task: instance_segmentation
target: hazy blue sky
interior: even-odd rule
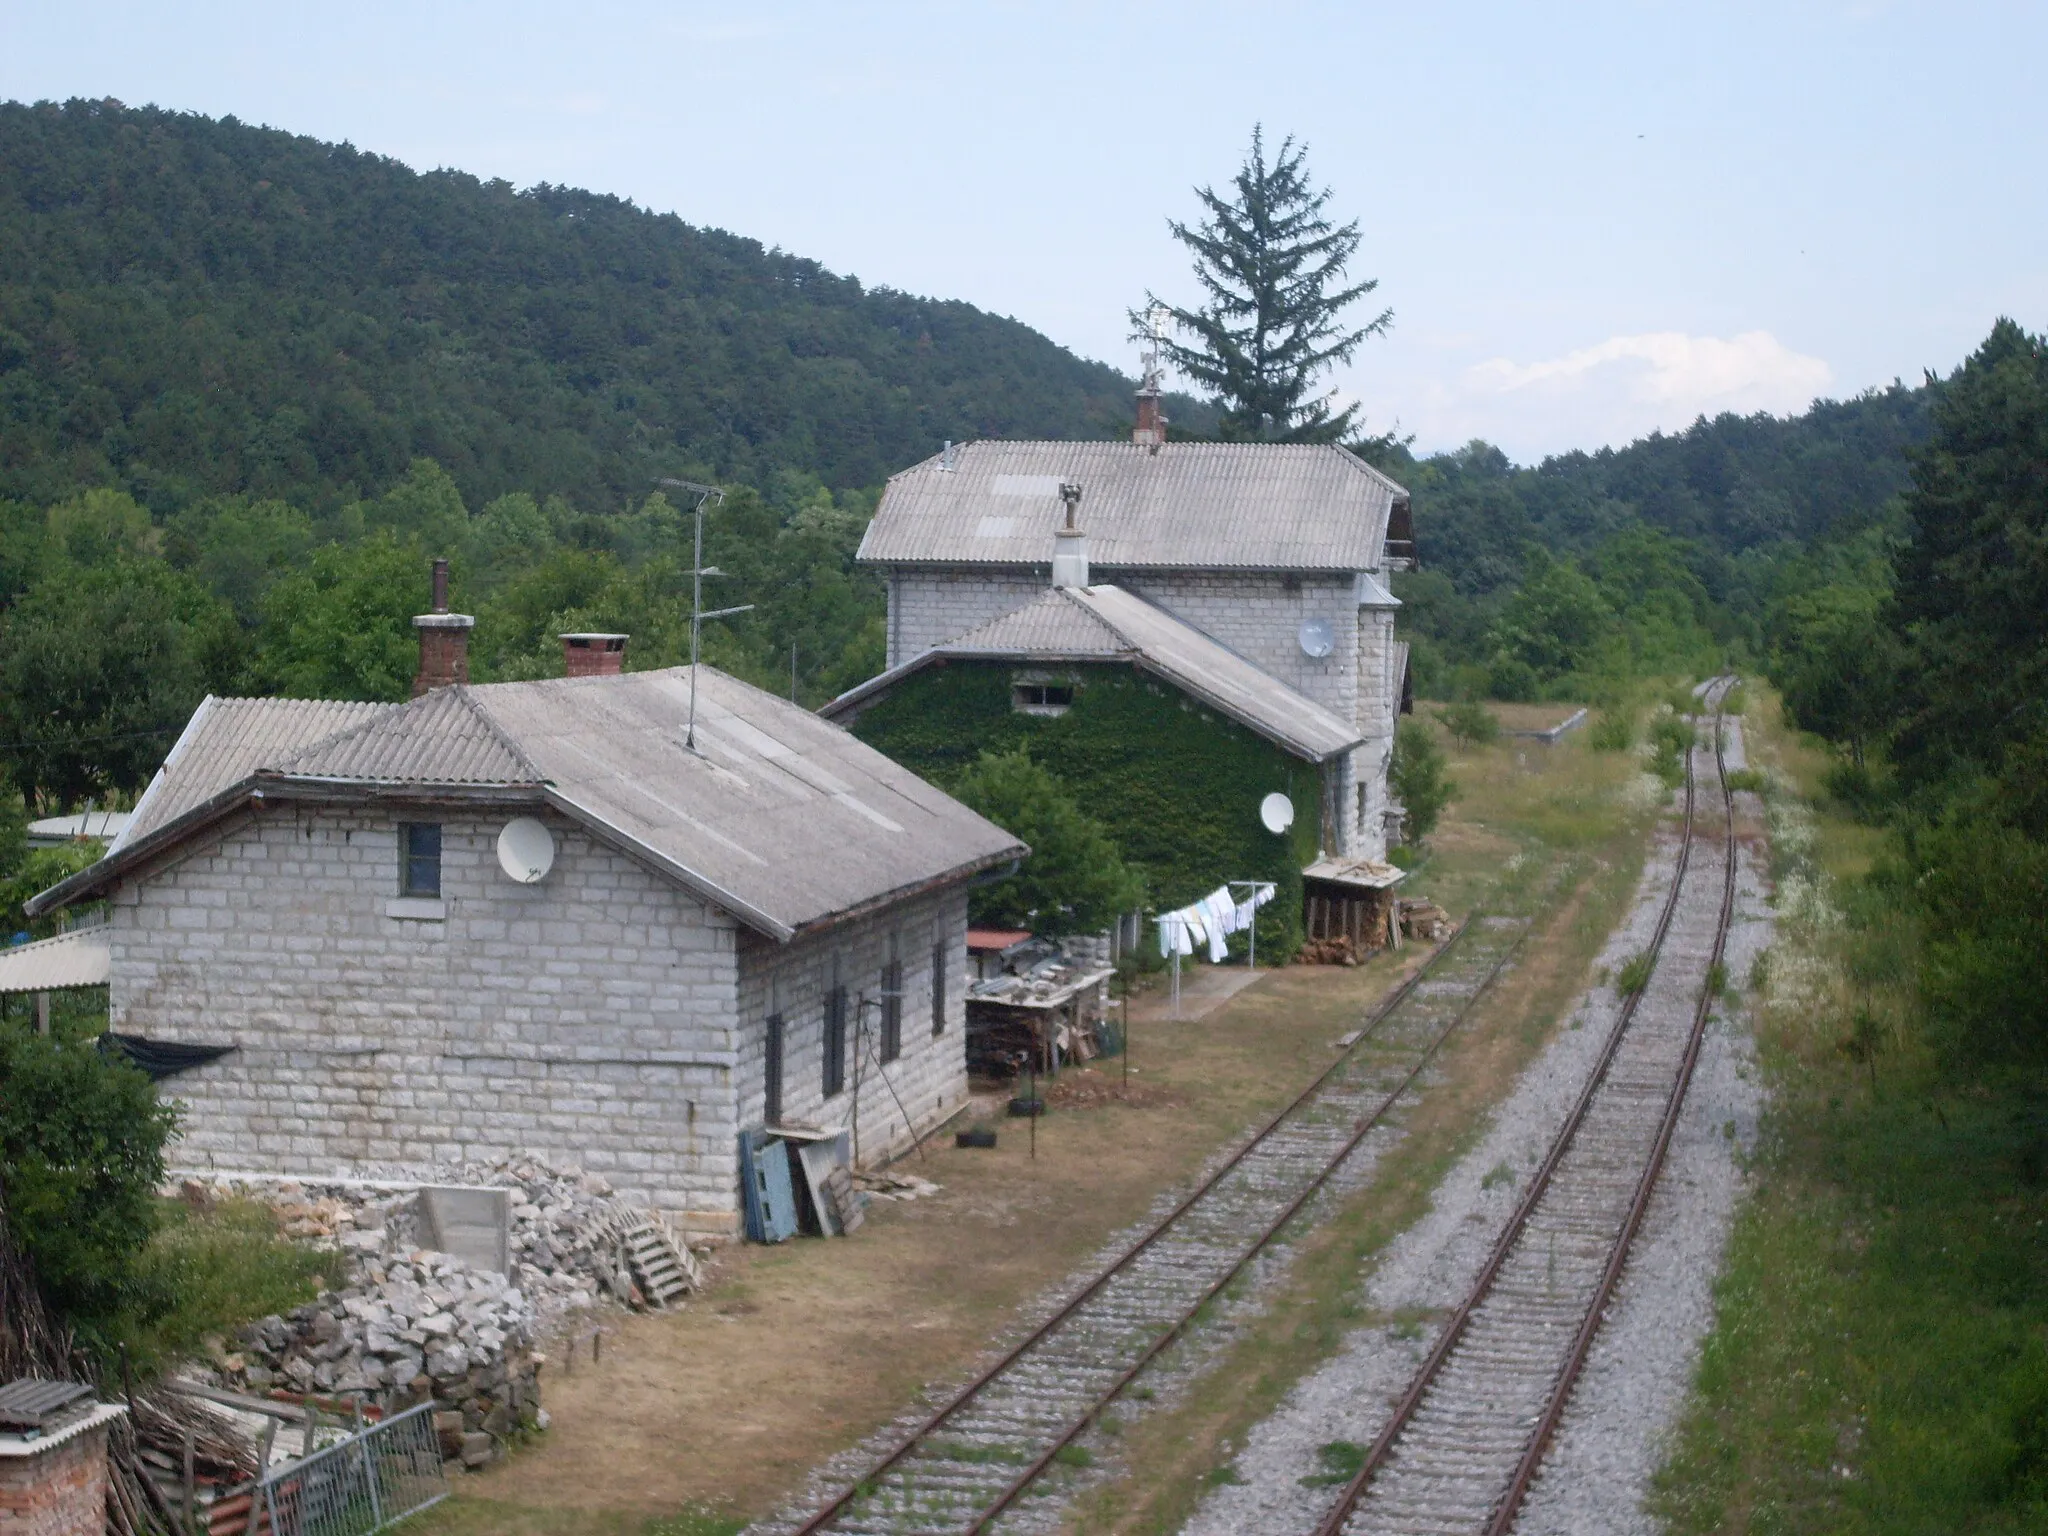
[[[447,4],[54,4],[0,0],[0,97],[102,96],[237,117],[485,176],[583,185],[777,244],[879,285],[962,299],[1022,319],[1077,350],[1134,369],[1122,315],[1147,289],[1191,299],[1186,261],[1164,221],[1194,213],[1193,184],[1228,180],[1256,122],[1304,138],[1339,211],[1364,221],[1359,272],[1379,277],[1397,324],[1336,380],[1381,427],[1398,421],[1424,451],[1485,435],[1521,459],[1685,425],[1698,411],[1784,409],[1957,363],[2001,313],[2048,328],[2047,5],[1779,3],[1759,5],[947,5]]]

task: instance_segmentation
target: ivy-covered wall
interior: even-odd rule
[[[1108,828],[1128,861],[1145,875],[1150,903],[1161,911],[1192,902],[1226,880],[1273,880],[1277,897],[1260,916],[1258,947],[1276,959],[1291,954],[1301,941],[1301,868],[1316,857],[1321,813],[1321,768],[1289,754],[1242,726],[1199,705],[1175,688],[1118,663],[1033,669],[1015,663],[949,661],[933,665],[907,679],[849,724],[859,738],[944,788],[984,750],[1005,751],[1020,746],[1060,777],[1088,812]],[[1057,718],[1019,713],[1012,708],[1012,680],[1025,674],[1074,682],[1073,704]],[[1259,818],[1259,802],[1274,790],[1290,795],[1295,807],[1294,825],[1284,837],[1268,832]]]

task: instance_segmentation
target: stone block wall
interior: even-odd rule
[[[0,1536],[100,1536],[106,1520],[107,1430],[102,1422],[65,1438],[24,1444],[19,1449],[12,1443],[0,1450]]]
[[[780,946],[748,933],[740,938],[737,1100],[743,1125],[763,1123],[767,1018],[778,1011],[783,1019],[782,1121],[858,1130],[858,1160],[865,1166],[885,1161],[960,1107],[967,1094],[964,1011],[968,964],[966,949],[967,901],[964,886],[906,901],[879,914]],[[835,984],[847,990],[846,1064],[843,1090],[829,1098],[824,1095],[825,997]],[[901,1057],[880,1065],[881,976],[893,952],[902,967]],[[942,1022],[934,1033],[932,967],[934,946],[944,948]]]
[[[532,887],[512,883],[496,866],[495,839],[506,817],[279,806],[226,827],[117,894],[110,907],[111,1027],[147,1038],[235,1046],[225,1058],[166,1080],[162,1091],[187,1107],[173,1162],[189,1167],[311,1175],[405,1173],[529,1152],[604,1175],[628,1201],[669,1211],[694,1232],[736,1229],[737,924],[561,819],[551,820],[559,851],[549,877]],[[397,826],[401,818],[442,824],[442,895],[438,901],[399,901]]]
[[[1355,659],[1358,610],[1352,577],[1303,575],[1294,579],[1271,573],[1155,572],[1115,574],[1104,572],[1101,579],[1111,580],[1222,643],[1270,675],[1348,721],[1358,705]],[[1323,619],[1331,625],[1334,642],[1330,656],[1318,660],[1304,655],[1299,642],[1300,626],[1308,619]]]
[[[1050,536],[1048,532],[1046,567],[995,571],[895,569],[889,575],[887,665],[893,667],[1018,608],[1044,592],[1050,585]]]

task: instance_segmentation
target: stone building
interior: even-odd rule
[[[1275,701],[1342,721],[1356,742],[1325,768],[1317,851],[1339,859],[1383,860],[1392,816],[1386,781],[1395,725],[1406,695],[1406,645],[1395,638],[1396,601],[1385,584],[1390,573],[1413,563],[1407,491],[1343,448],[1330,445],[1168,443],[1141,400],[1141,422],[1132,442],[977,442],[951,448],[892,477],[861,546],[859,559],[885,573],[888,593],[887,661],[892,672],[1040,599],[1049,586],[1107,585],[1209,640],[1269,678]]]
[[[708,668],[621,673],[622,636],[565,636],[571,677],[468,687],[459,614],[423,615],[421,693],[406,705],[213,697],[201,706],[104,860],[35,899],[34,911],[105,898],[111,1029],[135,1041],[213,1047],[219,1054],[164,1081],[186,1110],[175,1161],[220,1172],[405,1174],[525,1152],[604,1174],[623,1195],[706,1235],[737,1229],[739,1132],[764,1123],[853,1128],[863,1163],[886,1156],[952,1113],[966,1096],[963,1014],[967,884],[1026,852],[1016,840],[829,722]]]

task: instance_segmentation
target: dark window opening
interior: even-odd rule
[[[1031,683],[1018,683],[1013,686],[1013,708],[1016,712],[1052,716],[1062,715],[1072,706],[1074,694],[1073,684]]]
[[[884,968],[881,980],[881,1058],[884,1063],[893,1062],[900,1057],[902,1049],[902,967],[900,961],[892,960]]]
[[[947,978],[946,973],[946,945],[942,942],[933,944],[931,955],[931,1032],[934,1037],[943,1035],[946,1025]]]
[[[437,824],[400,824],[400,895],[410,897],[438,897],[441,893],[441,827]]]
[[[764,1059],[764,1121],[770,1125],[781,1124],[783,1114],[784,1019],[780,1013],[767,1017]]]
[[[828,1099],[842,1092],[845,1086],[847,993],[843,986],[835,986],[828,992],[825,1004],[823,1038],[823,1095]]]

